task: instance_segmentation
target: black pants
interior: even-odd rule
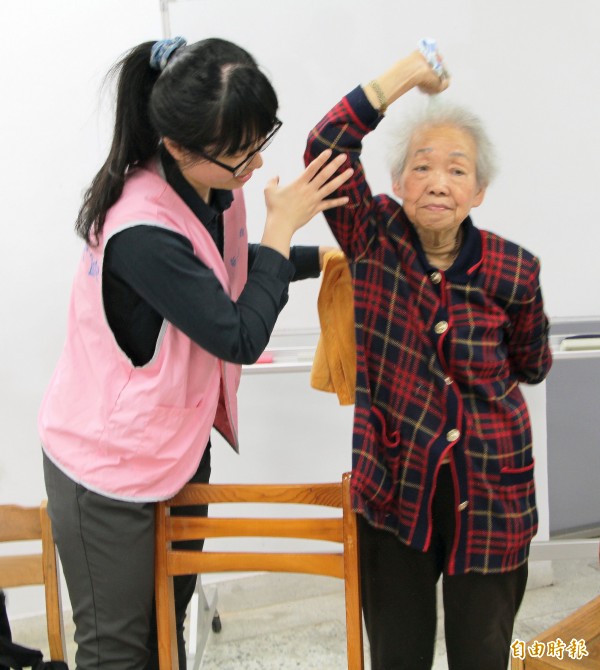
[[[158,667],[154,605],[154,504],[118,501],[95,493],[70,479],[44,456],[44,470],[48,501],[48,508],[73,610],[77,648],[76,670],[153,670]],[[186,660],[183,631],[186,611],[195,588],[196,575],[176,577],[174,587],[180,669],[185,670]],[[208,482],[210,475],[210,449],[207,449],[191,482]],[[176,513],[184,515],[196,512],[206,515],[207,507],[179,508]],[[201,550],[203,541],[189,542]]]
[[[449,466],[441,466],[432,510],[433,532],[431,549],[425,553],[407,547],[391,533],[373,527],[363,517],[359,517],[359,534],[363,611],[370,645],[372,670],[430,670],[433,662],[437,619],[436,583],[443,572],[444,625],[449,670],[507,670],[514,620],[523,596],[527,580],[527,564],[508,573],[484,575],[471,573],[449,577],[444,570],[452,544],[454,529],[455,499]]]

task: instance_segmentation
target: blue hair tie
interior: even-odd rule
[[[170,58],[177,49],[187,44],[186,39],[178,35],[177,37],[160,40],[154,43],[151,50],[150,61],[150,67],[158,71],[164,70]]]

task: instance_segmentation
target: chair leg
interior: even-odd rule
[[[188,666],[194,670],[199,670],[203,654],[210,630],[220,633],[221,623],[219,615],[216,609],[217,605],[218,595],[216,587],[213,592],[210,601],[206,598],[206,593],[202,585],[200,576],[198,576],[195,592],[190,603],[189,613],[190,629],[187,658]]]
[[[343,481],[344,529],[344,571],[346,614],[347,653],[349,670],[364,670],[363,643],[362,610],[360,587],[360,580],[359,555],[357,539],[357,523],[356,516],[351,510],[350,487],[350,474],[344,474]]]

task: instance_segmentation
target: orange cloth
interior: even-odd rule
[[[354,325],[354,307],[352,279],[348,261],[341,250],[333,250],[324,255],[322,282],[318,298],[318,309],[321,331],[312,366],[310,383],[313,388],[337,394],[340,405],[349,405],[355,402],[356,369],[356,349]]]

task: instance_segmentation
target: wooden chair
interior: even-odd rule
[[[511,670],[577,670],[585,668],[600,668],[600,594],[583,605],[551,627],[542,632],[534,638],[525,643],[525,658],[511,657]],[[565,646],[562,655],[555,653],[551,654],[545,653],[548,643],[555,644],[559,639]],[[577,658],[582,648],[577,643],[584,640],[586,655]],[[535,651],[536,645],[540,650],[537,656],[532,656],[529,652],[531,646]],[[576,645],[571,648],[572,640]],[[600,544],[599,546],[599,561],[600,559]]]
[[[350,473],[345,473],[340,483],[275,485],[271,484],[189,484],[171,500],[156,505],[156,601],[160,670],[174,670],[178,668],[173,592],[173,576],[185,574],[236,571],[244,572],[263,571],[315,574],[337,577],[345,580],[347,654],[349,670],[363,670],[363,643],[356,516],[350,508]],[[301,518],[275,518],[263,516],[259,518],[185,517],[170,516],[170,507],[216,503],[281,503],[310,506],[324,506],[342,510],[342,514],[335,517],[320,517],[308,514]],[[218,537],[251,537],[296,538],[334,542],[341,545],[326,553],[255,551],[176,551],[171,548],[172,541]]]
[[[527,652],[524,659],[513,657],[511,661],[511,670],[581,670],[585,668],[600,668],[600,595],[582,606],[553,626],[544,631],[525,644],[526,649],[535,644],[542,644],[546,647],[548,643],[554,643],[560,639],[565,646],[570,646],[572,640],[585,642],[585,650],[587,655],[577,659],[577,650],[573,648],[570,657],[567,649],[559,656],[541,652],[539,657],[533,657]]]
[[[48,641],[51,660],[67,662],[57,554],[45,501],[38,507],[23,507],[11,505],[0,505],[0,542],[15,542],[36,540],[41,541],[41,553],[34,553],[0,556],[0,588],[8,588],[32,585],[44,585],[45,595]]]

